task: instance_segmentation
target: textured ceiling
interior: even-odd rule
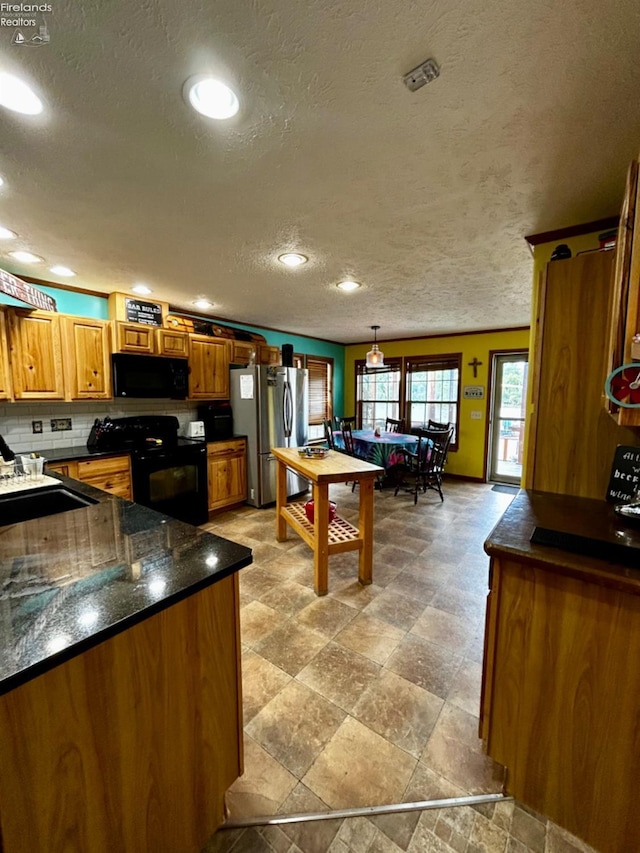
[[[148,282],[156,296],[188,309],[197,296],[209,297],[216,316],[344,342],[368,340],[370,324],[380,324],[380,338],[521,325],[529,322],[532,259],[522,236],[618,213],[627,164],[640,148],[640,4],[635,0],[424,0],[305,0],[140,1],[134,4],[112,0],[52,1],[49,46],[12,46],[10,29],[0,28],[0,69],[26,77],[42,95],[47,109],[35,119],[0,110],[0,224],[19,232],[21,246],[45,257],[48,266],[22,266],[0,254],[0,265],[15,272],[61,281],[46,270],[56,262],[77,270],[77,285],[102,291],[126,290],[136,281]],[[234,84],[243,104],[237,118],[222,123],[204,119],[185,105],[180,93],[187,76],[211,70]],[[414,94],[403,87],[402,75],[430,56],[442,67],[440,78]],[[274,260],[277,253],[296,249],[311,257],[306,266],[292,272]],[[341,278],[354,277],[365,286],[347,295],[334,287]]]

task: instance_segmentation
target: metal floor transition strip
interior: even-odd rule
[[[408,803],[400,803],[378,806],[351,808],[321,812],[286,815],[274,815],[240,818],[236,820],[230,820],[220,826],[219,830],[295,823],[383,815],[422,810],[447,808],[459,806],[471,806],[506,801],[511,801],[513,797],[499,793],[495,794],[478,795],[422,801]]]

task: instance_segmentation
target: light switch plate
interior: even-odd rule
[[[476,420],[481,420],[482,418],[482,412],[480,411],[475,411],[475,410],[471,412],[471,419]]]

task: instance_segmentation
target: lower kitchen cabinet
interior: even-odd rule
[[[210,512],[246,501],[247,496],[246,475],[246,439],[234,439],[225,441],[215,442],[207,444],[208,468],[208,508]]]
[[[55,461],[47,464],[48,471],[58,473],[71,478],[80,480],[96,488],[101,489],[124,499],[132,500],[132,489],[130,463],[130,458],[127,453],[91,459]]]

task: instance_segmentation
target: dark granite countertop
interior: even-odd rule
[[[55,475],[67,488],[97,500],[96,505],[0,528],[0,695],[77,655],[229,575],[252,562],[250,549],[80,482]]]
[[[485,550],[490,556],[513,557],[521,561],[544,565],[557,571],[640,593],[640,527],[634,527],[622,521],[613,511],[613,505],[605,501],[557,494],[521,490],[511,503],[485,542]],[[546,530],[549,544],[539,544],[531,539],[537,527]]]

